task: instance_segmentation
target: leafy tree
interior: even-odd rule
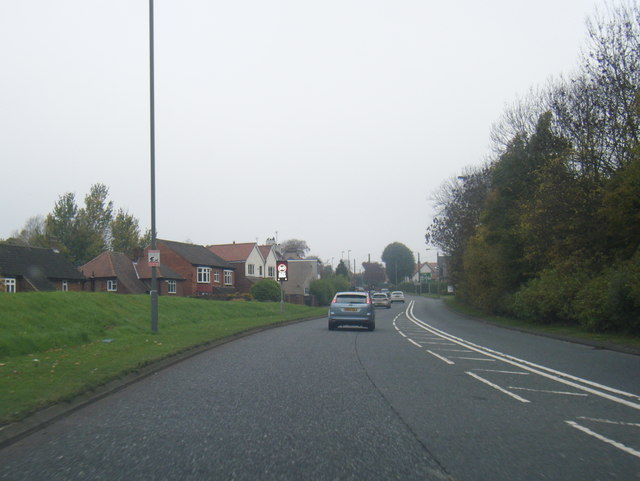
[[[415,265],[415,259],[413,254],[407,246],[399,242],[393,242],[385,247],[381,257],[386,267],[386,273],[391,282],[396,285],[406,277],[410,277],[413,273]]]
[[[306,257],[305,256],[310,250],[309,246],[307,245],[306,241],[298,239],[290,239],[285,241],[280,244],[280,251],[286,256],[295,256],[301,259]]]
[[[379,285],[383,284],[386,280],[386,276],[384,267],[381,263],[377,262],[363,262],[362,266],[364,270],[363,277],[363,281],[365,285],[370,286],[375,285]]]
[[[348,279],[349,275],[349,271],[344,261],[345,260],[340,260],[340,262],[336,268],[335,272],[337,276],[342,276]]]
[[[435,245],[449,256],[449,276],[455,284],[461,279],[463,271],[463,254],[467,242],[475,233],[480,221],[480,216],[489,188],[491,180],[489,167],[469,169],[457,179],[452,179],[444,183],[435,197],[436,216],[426,231],[425,239],[427,244]]]
[[[146,245],[144,237],[140,235],[138,220],[123,209],[119,209],[115,217],[111,222],[110,226],[111,238],[111,251],[121,252],[133,259],[137,256],[138,252]]]
[[[27,220],[23,228],[19,231],[13,232],[11,240],[15,243],[22,245],[36,247],[48,247],[49,245],[45,231],[45,220],[43,216],[40,215],[31,217]]]
[[[272,301],[276,302],[281,300],[281,294],[280,287],[276,281],[272,279],[261,279],[254,284],[251,288],[251,293],[254,298],[259,301]]]

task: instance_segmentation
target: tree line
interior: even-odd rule
[[[446,182],[434,196],[436,213],[426,232],[426,240],[449,255],[449,270],[459,298],[487,312],[502,313],[541,323],[563,322],[580,325],[589,330],[640,333],[640,9],[635,1],[598,11],[587,23],[588,41],[575,72],[552,81],[544,88],[535,89],[508,108],[492,130],[493,156],[481,166],[468,168],[463,174]]]
[[[84,206],[78,206],[74,193],[66,193],[60,196],[51,213],[46,216],[36,216],[29,219],[21,230],[15,231],[11,237],[3,242],[38,247],[55,248],[76,266],[82,265],[106,250],[121,252],[132,258],[137,257],[151,240],[150,230],[141,235],[138,219],[121,208],[114,212],[113,202],[108,199],[108,189],[104,184],[98,183],[91,186],[89,193],[84,197]]]

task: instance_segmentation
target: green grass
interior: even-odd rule
[[[34,293],[0,294],[0,425],[19,420],[38,410],[61,401],[67,401],[151,363],[189,349],[257,327],[285,321],[326,315],[326,309],[286,304],[282,314],[279,303],[212,301],[198,299],[159,297],[158,334],[150,333],[150,300],[148,296],[139,296],[89,293],[57,292],[53,293]]]
[[[452,296],[444,298],[444,302],[452,309],[458,312],[496,324],[512,328],[570,339],[581,340],[598,345],[604,346],[609,345],[617,346],[640,352],[640,337],[615,333],[595,333],[586,331],[578,326],[562,324],[539,324],[515,319],[501,316],[490,316],[459,302]]]

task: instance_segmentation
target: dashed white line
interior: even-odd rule
[[[423,347],[418,343],[409,338],[407,338],[407,340],[416,346],[420,348]]]

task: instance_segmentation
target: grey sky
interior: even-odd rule
[[[277,234],[279,239],[306,239],[313,253],[336,264],[343,252],[359,264],[369,255],[377,261],[387,243],[401,241],[424,259],[435,259],[435,251],[425,250],[424,232],[432,217],[431,195],[446,179],[458,175],[467,166],[480,164],[489,151],[489,129],[510,102],[553,77],[573,70],[586,37],[585,20],[603,0],[498,0],[449,2],[422,0],[258,1],[156,0],[156,101],[157,226],[159,237],[202,244],[260,241]],[[48,214],[61,194],[75,192],[79,205],[93,183],[106,183],[116,208],[125,208],[139,219],[143,229],[150,226],[149,172],[148,2],[143,0],[0,0],[0,160],[3,200],[0,204],[0,238],[7,238],[31,216]]]

